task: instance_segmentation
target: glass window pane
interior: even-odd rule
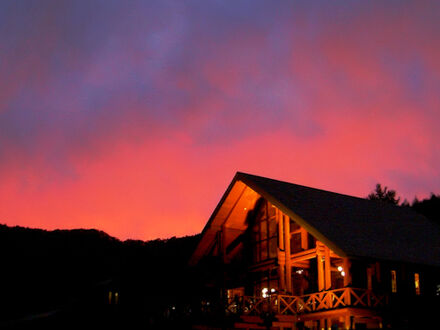
[[[263,240],[267,238],[267,225],[268,225],[267,221],[261,221],[260,226],[261,224],[260,230],[261,236],[261,240]]]
[[[311,249],[316,248],[316,240],[312,235],[308,233],[308,249]]]
[[[275,237],[276,238],[271,238],[269,241],[269,258],[276,258],[277,256],[277,238]]]
[[[266,260],[268,257],[267,241],[262,241],[261,244],[261,261]]]
[[[260,233],[260,225],[261,224],[257,223],[252,227],[252,239],[256,242],[258,242],[260,239],[259,235]]]
[[[296,230],[300,229],[300,226],[296,223],[290,218],[290,232],[292,232]]]
[[[276,210],[274,206],[272,204],[268,203],[268,217],[275,217]]]
[[[276,237],[277,235],[277,224],[275,219],[273,219],[269,221],[269,232],[268,236],[271,237]]]
[[[261,205],[260,209],[259,209],[257,217],[257,221],[262,219],[266,219],[267,218],[266,215],[266,203],[262,204],[264,205]]]
[[[253,252],[253,261],[255,262],[259,262],[260,260],[260,252],[259,245],[258,243],[254,245]]]
[[[302,251],[301,244],[301,235],[300,233],[296,233],[291,236],[290,244],[291,254],[297,253],[301,251]]]

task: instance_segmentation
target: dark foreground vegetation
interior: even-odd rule
[[[123,242],[97,230],[60,230],[50,231],[0,225],[1,270],[0,275],[1,294],[0,305],[0,328],[32,328],[39,326],[46,328],[110,328],[115,329],[168,327],[172,325],[176,315],[185,307],[183,301],[194,295],[196,284],[187,267],[187,262],[198,241],[198,236],[192,236],[145,242],[129,240]]]

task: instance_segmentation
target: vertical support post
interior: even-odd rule
[[[367,269],[367,288],[368,290],[372,290],[372,275],[373,271],[372,266],[368,266]]]
[[[344,286],[346,287],[352,284],[351,272],[350,267],[351,267],[351,263],[349,259],[347,258],[343,258],[343,269],[345,273],[344,280]]]
[[[300,232],[301,236],[301,248],[304,250],[308,250],[308,235],[307,231],[303,228],[302,227]]]
[[[278,224],[278,236],[279,240],[278,257],[279,270],[280,278],[279,277],[280,284],[280,288],[279,286],[280,291],[285,292],[286,290],[285,266],[285,255],[284,232],[283,230],[284,226],[284,221],[282,212],[277,208],[276,209],[276,220]]]
[[[325,265],[324,263],[325,271],[325,290],[330,290],[331,286],[331,266],[330,251],[328,247],[326,245],[325,247],[325,256],[324,254],[325,260]]]
[[[351,328],[350,315],[348,314],[346,314],[344,320],[344,326],[345,330],[349,330]]]
[[[324,270],[322,258],[323,257],[321,252],[320,249],[320,243],[318,243],[316,248],[317,252],[316,256],[317,260],[317,264],[318,280],[318,291],[320,291],[324,290]]]
[[[292,293],[292,285],[291,266],[290,245],[290,220],[289,216],[283,214],[284,222],[285,251],[286,277],[286,288],[287,292]]]

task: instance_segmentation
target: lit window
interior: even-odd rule
[[[419,274],[417,273],[414,274],[415,286],[415,291],[416,295],[420,295],[420,285]]]
[[[278,251],[277,238],[278,232],[275,214],[275,208],[269,207],[269,203],[261,199],[257,203],[256,208],[258,211],[252,227],[252,233],[254,245],[254,250],[253,257],[255,264],[269,259],[276,258]]]
[[[397,291],[397,285],[396,276],[396,272],[395,270],[391,270],[391,288],[393,293],[396,293]]]

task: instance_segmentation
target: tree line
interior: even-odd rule
[[[415,197],[411,204],[405,198],[401,203],[401,199],[395,190],[390,189],[386,186],[381,186],[383,184],[377,183],[375,188],[367,197],[367,199],[372,200],[376,200],[384,202],[403,207],[409,207],[413,209],[417,212],[434,221],[440,224],[440,194],[438,195],[431,193],[431,197],[420,200],[416,197]]]

